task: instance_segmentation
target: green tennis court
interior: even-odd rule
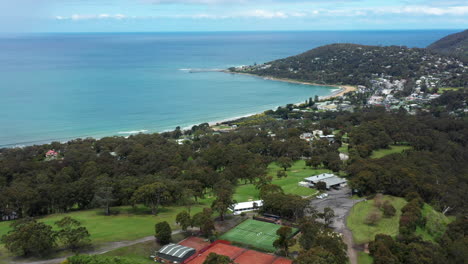
[[[273,247],[273,243],[277,238],[276,231],[282,226],[275,224],[269,223],[248,219],[221,236],[221,239],[233,242],[241,243],[243,244],[252,246],[256,248],[262,249],[267,251],[274,252],[275,248]],[[295,228],[293,228],[294,235],[298,230]]]

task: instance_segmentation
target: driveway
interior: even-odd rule
[[[355,245],[353,241],[352,232],[347,228],[346,223],[346,219],[352,207],[357,203],[364,200],[362,199],[351,199],[351,191],[347,186],[338,190],[332,190],[328,192],[328,197],[323,199],[314,199],[311,203],[319,212],[323,212],[323,208],[329,207],[334,210],[335,214],[331,227],[337,232],[342,234],[344,242],[348,245],[348,254],[351,264],[357,264],[357,251]]]

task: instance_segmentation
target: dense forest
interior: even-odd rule
[[[468,86],[468,74],[461,63],[455,58],[439,54],[434,51],[427,49],[390,46],[385,47],[350,44],[333,44],[316,48],[296,56],[278,60],[259,65],[229,69],[233,72],[251,73],[256,75],[307,81],[322,84],[328,84],[369,85],[370,81],[377,77],[389,76],[395,79],[416,80],[424,76],[433,76],[439,78],[441,86],[458,87]]]
[[[429,49],[433,50],[442,54],[453,56],[459,58],[465,62],[468,62],[468,30],[450,35],[439,40],[428,46],[428,50]]]

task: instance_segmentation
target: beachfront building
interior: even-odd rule
[[[59,153],[53,150],[49,150],[45,155],[46,160],[52,160],[57,159],[57,158],[59,154]]]
[[[258,201],[253,201],[245,202],[234,204],[228,209],[233,212],[234,215],[238,215],[242,213],[243,212],[255,211],[262,207],[263,205],[263,201],[261,200],[256,200]]]

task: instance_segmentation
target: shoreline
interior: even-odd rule
[[[145,134],[162,133],[174,131],[173,127],[172,129],[166,129],[159,131],[150,131],[145,129],[123,132],[111,133],[108,135],[93,136],[89,135],[66,137],[54,139],[49,139],[33,141],[20,142],[1,145],[0,149],[6,149],[23,148],[31,146],[49,144],[56,142],[64,143],[78,139],[82,139],[91,138],[95,140],[99,140],[105,137],[114,137],[114,136],[127,138],[133,135],[137,135],[141,133]],[[320,84],[309,82],[303,82],[295,80],[265,76],[261,76],[247,73],[232,72],[227,70],[219,70],[219,72],[244,75],[259,78],[266,80],[278,81],[290,83],[314,86],[318,86],[336,88],[337,90],[326,96],[320,96],[319,100],[326,100],[344,95],[346,93],[356,90],[356,87],[348,85],[332,85]],[[275,110],[275,108],[269,108],[256,112],[233,117],[230,117],[219,120],[208,121],[202,123],[208,123],[210,127],[211,127],[228,122],[261,114],[268,110]],[[181,127],[182,132],[183,131],[191,130],[192,126],[203,124],[198,122],[197,124]],[[298,105],[304,103],[304,101],[302,101],[293,105]],[[285,105],[291,103],[287,101]]]
[[[319,86],[326,87],[335,88],[340,89],[327,96],[319,96],[320,100],[325,100],[341,96],[349,92],[350,92],[358,90],[356,86],[348,85],[338,85],[320,84],[311,82],[301,81],[290,79],[284,78],[280,78],[269,76],[264,76],[248,73],[237,72],[233,72],[228,70],[223,70],[220,72],[231,74],[236,74],[254,77],[259,78],[266,80],[278,81],[283,82],[298,84],[314,86]]]

